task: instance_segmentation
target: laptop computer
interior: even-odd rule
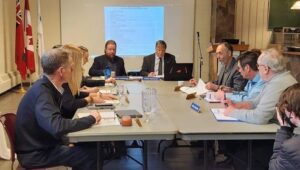
[[[166,81],[177,81],[190,80],[192,78],[193,64],[194,63],[178,63],[171,65],[167,65],[165,66],[164,79]]]

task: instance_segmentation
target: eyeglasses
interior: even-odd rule
[[[256,65],[258,69],[260,66],[268,67],[268,66],[261,64],[258,64]]]

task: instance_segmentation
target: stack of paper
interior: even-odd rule
[[[225,116],[224,114],[224,110],[226,109],[222,108],[212,108],[211,110],[215,117],[217,121],[234,121],[232,122],[236,121],[240,121],[238,119],[231,117]]]

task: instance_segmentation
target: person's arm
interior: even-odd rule
[[[140,70],[142,76],[148,76],[149,72],[148,67],[149,62],[148,64],[146,57],[144,57],[143,60],[142,68],[141,71]]]
[[[96,120],[93,116],[89,116],[81,118],[75,119],[66,119],[62,117],[59,106],[58,106],[49,93],[42,93],[37,97],[37,101],[35,106],[35,113],[37,121],[40,127],[57,139],[61,139],[60,138],[68,133],[77,131],[89,128],[91,126],[96,122]]]
[[[96,57],[94,60],[93,64],[89,70],[89,75],[92,76],[104,76],[103,69],[105,68],[101,68],[101,62],[98,61],[100,60]]]
[[[272,94],[267,95],[265,94],[259,96],[252,101],[250,102],[241,102],[239,103],[240,109],[234,109],[230,114],[229,112],[229,116],[234,117],[240,120],[251,123],[258,124],[266,124],[273,118],[275,111],[274,107],[277,101],[278,97],[274,96],[272,98]],[[244,106],[248,104],[248,107]]]

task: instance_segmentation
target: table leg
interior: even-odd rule
[[[252,140],[248,140],[248,160],[247,169],[250,170],[252,169]]]
[[[145,140],[143,146],[143,170],[147,170],[148,168],[148,141]]]
[[[103,168],[103,159],[102,155],[103,153],[101,145],[101,142],[97,142],[97,170],[102,170]]]
[[[205,140],[203,141],[204,149],[204,170],[208,169],[207,168],[208,154],[208,147],[207,149],[208,145],[207,147],[207,141]]]

